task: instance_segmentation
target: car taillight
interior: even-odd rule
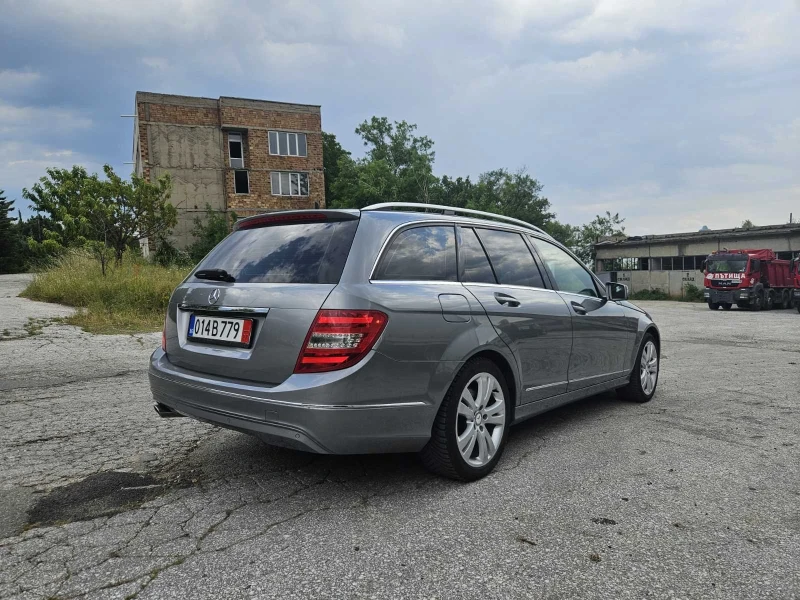
[[[388,320],[388,316],[379,311],[333,310],[319,310],[309,330],[295,367],[294,373],[319,373],[347,368],[359,362],[371,349],[384,329]]]
[[[167,317],[165,315],[164,325],[162,331],[162,335],[161,346],[163,351],[166,352],[167,349],[166,338]]]

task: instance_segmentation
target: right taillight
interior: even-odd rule
[[[384,329],[388,320],[388,316],[379,311],[335,310],[323,310],[319,311],[309,330],[295,367],[294,373],[319,373],[347,368],[359,362],[371,349]]]

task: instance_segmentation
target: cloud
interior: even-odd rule
[[[657,58],[654,54],[640,51],[636,47],[628,50],[604,51],[598,51],[574,60],[553,62],[549,62],[542,65],[542,72],[567,81],[579,83],[601,83],[648,67],[654,64]]]
[[[33,145],[42,151],[31,160],[90,161],[116,164],[130,157],[131,123],[117,117],[130,111],[135,89],[214,97],[225,95],[322,104],[324,129],[335,133],[346,148],[357,153],[363,148],[352,129],[374,114],[415,123],[436,142],[436,173],[463,177],[498,167],[527,167],[543,184],[560,217],[577,224],[607,209],[627,216],[630,232],[692,228],[697,220],[737,223],[736,210],[746,211],[748,198],[760,198],[759,213],[779,219],[796,198],[797,179],[792,174],[799,151],[800,122],[797,116],[800,10],[796,0],[733,3],[723,0],[670,3],[659,0],[352,0],[232,1],[200,0],[141,0],[137,3],[96,0],[31,0],[6,3],[0,28],[0,51],[6,71],[0,73],[0,142]]]
[[[29,106],[16,106],[0,102],[0,138],[9,138],[14,136],[46,133],[50,135],[60,134],[90,127],[92,123],[91,119],[85,117],[70,109]]]
[[[29,89],[42,80],[41,74],[35,71],[28,70],[0,69],[0,94],[15,94]]]
[[[92,172],[101,172],[101,165],[88,156],[70,149],[59,149],[26,142],[0,140],[0,189],[6,189],[6,196],[11,199],[16,199],[15,208],[22,209],[27,215],[27,202],[19,195],[22,188],[30,188],[38,179],[46,174],[46,169],[51,167],[60,168],[70,168],[76,164],[80,164]]]

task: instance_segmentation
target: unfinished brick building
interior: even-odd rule
[[[193,241],[191,233],[196,217],[205,218],[206,209],[234,211],[240,217],[276,209],[325,207],[322,145],[321,112],[318,106],[224,97],[218,99],[137,92],[133,147],[133,158],[136,173],[152,180],[165,172],[171,175],[173,183],[171,200],[178,210],[178,224],[174,231],[175,244],[183,248]]]

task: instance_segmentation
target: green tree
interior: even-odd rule
[[[338,171],[336,180],[332,182],[331,189],[334,199],[332,206],[359,208],[371,203],[382,202],[430,202],[432,190],[439,182],[431,171],[435,156],[433,143],[428,137],[415,135],[416,125],[403,121],[391,123],[384,117],[373,117],[358,126],[355,131],[362,138],[366,151],[363,159],[354,160],[348,156],[340,155],[337,163]]]
[[[625,236],[624,218],[620,218],[619,213],[612,215],[608,210],[604,215],[597,215],[594,220],[577,228],[574,236],[574,240],[572,248],[576,255],[594,270],[596,261],[596,254],[594,245],[603,237],[616,236]]]
[[[97,179],[96,175],[89,176],[84,168],[76,165],[71,170],[51,168],[46,170],[47,175],[42,177],[30,190],[24,188],[21,195],[31,203],[30,208],[45,215],[45,219],[39,222],[38,237],[29,237],[28,242],[34,254],[39,257],[57,255],[69,247],[82,247],[92,235],[85,218],[84,198],[90,185]]]
[[[14,218],[8,215],[13,209],[14,200],[6,200],[3,190],[0,189],[0,273],[15,273],[25,271],[27,266],[26,248],[22,234],[20,223]]]
[[[745,229],[749,229],[754,227],[755,226],[753,222],[749,219],[747,219],[742,222],[741,227],[741,228]]]
[[[480,174],[477,193],[469,207],[476,209],[503,215],[522,220],[541,228],[546,229],[555,219],[555,214],[550,211],[551,206],[549,200],[541,194],[543,186],[539,181],[531,177],[524,169],[511,173],[505,169],[498,169]]]
[[[106,248],[110,248],[116,261],[120,262],[125,250],[144,238],[156,238],[167,233],[177,222],[176,208],[168,202],[171,189],[169,175],[162,175],[154,184],[134,175],[130,181],[125,181],[115,174],[108,164],[104,168],[106,179],[102,180],[95,174],[90,175],[81,167],[75,166],[71,169],[47,169],[47,174],[29,190],[23,189],[23,196],[31,202],[31,208],[45,215],[47,226],[40,229],[39,239],[28,237],[30,248],[38,255],[55,255],[70,247],[83,247],[89,249],[100,261],[104,269],[109,259]]]
[[[351,154],[343,148],[336,138],[334,134],[323,132],[323,165],[325,181],[325,190],[326,206],[331,207],[338,205],[336,196],[332,188],[334,184],[339,178],[340,168],[339,164],[342,159],[346,161],[350,160]]]
[[[210,251],[230,233],[238,217],[234,212],[216,211],[210,205],[206,205],[206,219],[195,218],[192,232],[196,240],[186,249],[193,264],[199,263]]]
[[[465,208],[476,203],[478,191],[478,186],[470,180],[469,175],[465,178],[460,177],[454,178],[444,175],[431,190],[431,203],[461,208]]]
[[[82,208],[89,227],[97,239],[113,249],[115,259],[119,263],[122,259],[125,250],[144,238],[155,239],[165,234],[177,224],[177,210],[169,201],[171,190],[171,181],[168,174],[162,175],[153,183],[133,174],[128,182],[117,176],[109,165],[105,165],[104,169],[106,181],[99,181],[95,178],[87,191]]]

